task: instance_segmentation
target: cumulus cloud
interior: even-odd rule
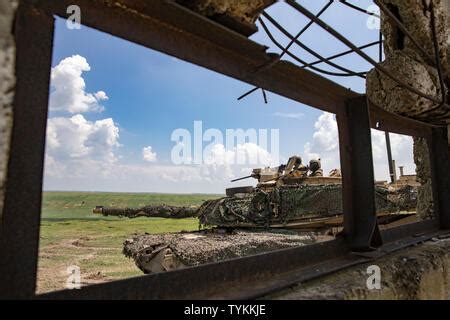
[[[265,149],[254,143],[246,143],[240,144],[230,149],[226,149],[225,144],[217,143],[211,146],[205,151],[204,162],[207,165],[255,165],[268,166],[273,165],[276,158]]]
[[[119,161],[106,161],[102,159],[94,158],[94,153],[85,152],[85,138],[78,140],[70,135],[75,142],[69,143],[64,152],[66,158],[62,162],[63,157],[54,150],[47,152],[46,163],[46,172],[45,189],[50,190],[57,190],[69,188],[73,190],[102,190],[113,191],[186,193],[191,192],[223,193],[226,187],[245,185],[254,185],[257,180],[250,179],[235,183],[230,183],[231,179],[251,174],[251,168],[275,164],[272,156],[267,151],[255,144],[247,143],[239,145],[229,150],[222,144],[215,144],[210,149],[209,156],[204,158],[204,162],[200,165],[191,165],[155,164],[150,166],[143,164],[126,164]],[[58,128],[51,127],[48,135],[56,136],[54,140],[53,148],[61,150],[60,136]],[[238,152],[246,155],[247,159],[244,163],[236,164],[236,159]],[[156,154],[150,146],[142,149],[152,155],[151,159],[156,159]],[[259,158],[257,164],[248,164],[251,158]],[[72,129],[72,124],[66,123],[65,125]],[[66,186],[69,178],[71,182],[70,186]]]
[[[98,103],[109,98],[103,90],[93,93],[85,93],[85,82],[82,76],[83,72],[90,71],[90,67],[85,57],[75,55],[62,60],[51,72],[51,83],[53,90],[50,96],[50,109],[54,111],[63,111],[76,114],[70,117],[52,117],[47,120],[46,154],[45,163],[45,175],[51,177],[58,177],[68,179],[75,176],[84,176],[91,173],[89,168],[100,174],[106,174],[111,166],[117,162],[116,150],[119,146],[119,129],[113,119],[109,118],[93,121],[88,120],[81,113],[93,111],[102,111],[103,107]]]
[[[292,119],[302,119],[304,116],[304,114],[300,112],[296,113],[291,113],[275,112],[273,115],[277,117]]]
[[[51,86],[52,90],[50,95],[49,108],[53,111],[65,111],[73,114],[77,113],[92,112],[102,112],[104,109],[100,102],[109,98],[104,91],[99,91],[95,93],[90,93],[86,92],[86,85],[82,76],[83,72],[90,71],[90,66],[85,58],[79,55],[74,55],[64,59],[56,66],[51,71]]]
[[[246,143],[240,144],[228,150],[223,144],[217,143],[210,147],[204,156],[204,164],[200,166],[201,170],[200,172],[204,179],[210,181],[217,181],[221,180],[226,181],[243,175],[247,175],[251,173],[251,169],[257,167],[278,166],[277,160],[278,158],[260,146],[254,143]],[[247,185],[250,181],[246,181]]]
[[[321,158],[322,165],[324,169],[325,173],[327,173],[335,168],[340,168],[338,129],[334,114],[324,112],[324,113],[320,115],[314,126],[315,130],[311,142],[307,142],[304,147],[305,162],[314,159]]]
[[[153,152],[151,146],[147,146],[142,149],[142,155],[144,160],[148,162],[156,162],[157,158],[157,156],[156,152]]]
[[[404,174],[415,174],[415,169],[416,167],[413,158],[413,137],[391,133],[390,136],[392,152],[392,157],[396,162],[397,177],[399,174],[398,166],[404,166]],[[389,180],[389,169],[387,155],[387,151],[384,132],[377,130],[372,130],[372,146],[374,162],[375,176],[378,180]]]
[[[305,160],[309,160],[313,158],[321,158],[323,168],[326,173],[335,168],[340,168],[339,144],[337,123],[333,114],[324,112],[319,117],[315,124],[315,131],[313,135],[312,141],[306,143],[304,147]],[[411,137],[397,134],[390,134],[393,158],[396,162],[396,166],[405,166],[405,174],[415,174],[415,165],[413,159],[413,142]],[[388,164],[385,137],[385,133],[377,130],[372,130],[372,144],[374,163],[375,178],[378,180],[389,180],[389,175]]]
[[[109,163],[115,162],[117,160],[114,152],[116,148],[120,146],[119,141],[119,129],[111,118],[100,120],[94,122],[86,120],[83,115],[78,114],[69,118],[63,117],[56,117],[48,119],[47,126],[47,155],[58,161],[85,160],[94,159]]]

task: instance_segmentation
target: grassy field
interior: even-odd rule
[[[200,205],[204,200],[220,197],[217,195],[202,195],[198,194],[188,195],[154,194],[67,192],[45,192],[43,196],[38,274],[37,292],[41,293],[65,288],[67,276],[67,266],[76,265],[81,269],[81,279],[83,284],[97,283],[135,276],[142,275],[141,271],[135,266],[132,260],[124,257],[121,251],[123,241],[135,234],[144,233],[161,233],[194,230],[198,229],[198,220],[193,218],[184,219],[140,218],[133,219],[114,217],[105,217],[92,214],[92,210],[96,205],[126,207],[134,207],[152,204],[164,204],[182,206]]]

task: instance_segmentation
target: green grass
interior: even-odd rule
[[[43,196],[42,211],[42,219],[99,219],[99,216],[92,214],[92,210],[95,206],[128,207],[138,207],[148,205],[159,205],[163,204],[179,206],[197,206],[206,200],[219,197],[221,195],[187,194],[171,194],[119,193],[85,192],[45,192]],[[109,217],[100,217],[100,219],[112,220],[116,219]]]
[[[43,198],[40,240],[40,253],[38,272],[38,293],[45,292],[64,288],[67,277],[66,270],[69,265],[76,265],[81,268],[82,282],[90,284],[141,275],[141,271],[134,265],[133,261],[124,257],[122,253],[122,245],[124,240],[136,234],[146,233],[162,233],[194,230],[198,229],[198,220],[193,218],[181,219],[147,218],[143,217],[134,219],[115,217],[105,217],[93,214],[92,210],[96,205],[126,207],[134,207],[152,204],[162,204],[182,206],[198,206],[205,200],[220,197],[220,195],[202,195],[198,194],[188,195],[158,194],[106,193],[82,192],[44,192]]]

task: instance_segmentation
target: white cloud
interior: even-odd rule
[[[56,117],[48,119],[47,126],[47,155],[59,162],[69,162],[72,160],[85,160],[96,159],[108,163],[116,162],[116,157],[113,151],[120,146],[118,141],[119,137],[119,129],[111,118],[100,120],[94,122],[86,120],[83,115],[78,114],[69,118],[61,117]]]
[[[256,180],[250,179],[231,184],[230,179],[250,175],[252,168],[279,165],[271,154],[254,143],[244,143],[230,149],[219,143],[211,146],[204,155],[204,164],[197,165],[154,164],[150,166],[140,163],[123,163],[116,154],[119,143],[119,130],[112,119],[99,120],[94,122],[86,120],[82,115],[76,115],[69,118],[60,117],[48,119],[45,190],[78,190],[181,193],[192,192],[223,193],[225,188],[246,185],[255,185]],[[326,174],[332,169],[340,167],[337,125],[333,115],[325,113],[317,119],[312,140],[305,145],[304,161],[308,161],[312,158],[320,157]],[[404,165],[406,173],[415,173],[412,154],[412,138],[391,134],[393,155],[397,162],[397,166]],[[384,132],[373,131],[372,135],[376,180],[388,180],[388,174]],[[150,145],[142,149],[142,157],[156,162],[157,154]],[[246,161],[236,164],[239,153]]]
[[[69,117],[53,117],[48,119],[47,124],[45,174],[51,177],[65,178],[66,184],[68,178],[75,176],[84,176],[88,174],[93,174],[88,167],[98,174],[103,174],[108,171],[108,167],[117,162],[115,151],[119,146],[119,129],[111,117],[95,121],[89,121],[80,113],[92,111],[100,111],[104,109],[98,102],[109,98],[103,90],[93,94],[85,92],[85,83],[82,77],[83,71],[89,71],[90,67],[85,58],[77,55],[63,59],[57,66],[53,68],[51,76],[53,91],[50,97],[50,110],[66,111],[70,113],[79,113]]]
[[[96,93],[89,93],[85,92],[86,85],[81,73],[90,71],[90,66],[85,58],[79,55],[74,55],[64,59],[56,66],[51,71],[51,85],[52,91],[50,95],[49,108],[53,111],[65,111],[73,114],[77,113],[92,112],[101,112],[105,108],[99,103],[103,100],[107,100],[109,98],[103,90]]]
[[[326,174],[334,168],[340,168],[340,162],[338,132],[337,124],[333,114],[324,112],[324,113],[320,115],[314,126],[316,128],[311,142],[307,142],[304,147],[305,164],[308,160],[321,158],[322,166]]]
[[[223,144],[217,143],[212,146],[204,156],[204,164],[200,166],[202,177],[208,181],[228,181],[234,178],[251,174],[251,168],[254,168],[272,166],[278,166],[277,158],[263,148],[254,143],[247,143],[239,144],[235,147],[227,150]],[[250,180],[244,182],[248,185]]]
[[[94,94],[95,98],[98,100],[108,100],[109,98],[104,91],[98,91],[98,92]]]
[[[86,135],[82,129],[78,135],[73,133],[73,123],[60,123],[71,132],[65,136],[69,142],[67,147],[63,148],[59,142],[61,127],[49,126],[52,136],[56,131],[56,143],[51,151],[49,144],[46,160],[46,171],[45,190],[94,190],[111,191],[184,193],[191,192],[224,193],[225,188],[242,185],[254,185],[257,180],[251,179],[245,180],[238,183],[230,183],[231,179],[251,174],[251,168],[275,164],[270,154],[255,144],[248,143],[239,145],[231,150],[226,150],[222,143],[212,146],[208,159],[201,165],[187,165],[155,164],[151,166],[143,164],[125,164],[118,161],[107,161],[95,157],[95,153],[86,151]],[[239,165],[235,164],[238,151],[245,154],[248,160],[254,158],[258,155],[259,162],[254,165],[247,162]],[[150,146],[143,149],[153,154],[153,150]],[[75,154],[83,156],[70,157]],[[105,140],[104,145],[110,146]],[[75,136],[83,137],[78,140]],[[66,184],[69,179],[71,184]]]
[[[147,146],[142,149],[142,155],[144,160],[148,162],[156,162],[157,158],[157,156],[156,152],[153,152],[151,146]]]
[[[300,112],[298,113],[291,113],[275,112],[273,115],[277,117],[292,119],[302,119],[304,116],[304,114]]]
[[[315,130],[312,141],[305,144],[304,149],[305,161],[315,158],[321,158],[325,174],[335,168],[340,168],[338,129],[334,115],[329,113],[324,112],[318,119],[315,124]],[[398,166],[405,166],[405,174],[415,174],[415,165],[413,159],[413,142],[411,137],[397,134],[390,134],[393,158],[396,163],[398,173]],[[384,132],[376,130],[372,130],[372,143],[375,177],[376,180],[389,180],[389,175],[385,136]]]
[[[252,168],[258,167],[279,165],[271,154],[254,143],[243,143],[227,150],[223,144],[210,145],[204,156],[203,164],[195,165],[154,164],[150,166],[142,163],[125,163],[118,154],[119,140],[119,128],[112,118],[90,121],[83,113],[104,110],[100,102],[109,99],[105,91],[93,93],[86,92],[86,84],[83,78],[83,72],[91,71],[91,67],[86,59],[78,54],[64,59],[51,72],[51,83],[50,110],[74,114],[70,116],[60,116],[49,118],[47,124],[47,137],[45,165],[45,188],[55,190],[90,190],[174,192],[213,192],[222,193],[226,187],[231,186],[230,179],[250,174]],[[160,161],[160,155],[155,152],[151,146],[146,146],[141,150],[143,160],[150,162]],[[255,184],[251,179],[240,183]],[[298,117],[300,114],[291,114],[287,117]]]
[[[247,143],[239,144],[231,149],[227,149],[222,143],[216,143],[207,150],[206,151],[204,157],[204,163],[207,165],[256,165],[265,166],[276,165],[274,162],[276,158],[265,149],[254,143]]]
[[[399,174],[398,166],[404,166],[404,174],[415,174],[415,166],[413,158],[413,137],[391,133],[390,136],[392,153],[392,157],[396,162],[396,167],[397,177]],[[385,139],[385,133],[378,130],[372,130],[372,145],[374,162],[375,172],[375,177],[379,180],[389,180],[389,169],[387,155],[387,151]]]

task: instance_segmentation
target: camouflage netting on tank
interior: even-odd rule
[[[300,235],[284,231],[263,232],[238,230],[232,233],[218,232],[215,230],[208,230],[200,232],[167,234],[140,235],[125,241],[123,251],[126,256],[132,258],[141,270],[146,271],[144,266],[154,257],[154,252],[163,247],[171,249],[172,253],[186,266],[194,266],[206,263],[222,261],[228,259],[256,254],[273,250],[305,245],[315,242],[315,238],[313,234],[307,233]]]
[[[98,212],[105,216],[122,216],[130,218],[143,217],[154,217],[171,218],[178,219],[190,217],[195,217],[198,207],[183,207],[164,205],[149,205],[144,207],[138,208],[115,208],[101,207]],[[97,209],[93,211],[97,214]]]
[[[280,221],[283,223],[289,222],[289,220],[299,218],[305,218],[313,216],[327,216],[339,214],[343,213],[342,204],[342,191],[340,185],[316,185],[312,186],[305,185],[293,188],[280,189],[276,196],[278,198],[279,214]]]
[[[387,191],[387,199],[390,206],[389,212],[406,211],[410,211],[417,210],[418,191],[417,187],[411,186],[412,185],[407,185],[399,189],[391,191]],[[377,208],[378,211],[378,205]]]
[[[235,226],[255,225],[266,226],[279,223],[284,224],[302,219],[335,216],[343,213],[342,202],[342,187],[339,183],[334,185],[314,185],[284,186],[268,193],[260,190],[253,193],[235,197],[228,197],[216,200],[207,201],[200,207],[198,212],[200,223],[204,225]],[[376,185],[375,190],[376,212],[394,212],[415,210],[417,198],[417,190],[409,186],[390,190]]]

